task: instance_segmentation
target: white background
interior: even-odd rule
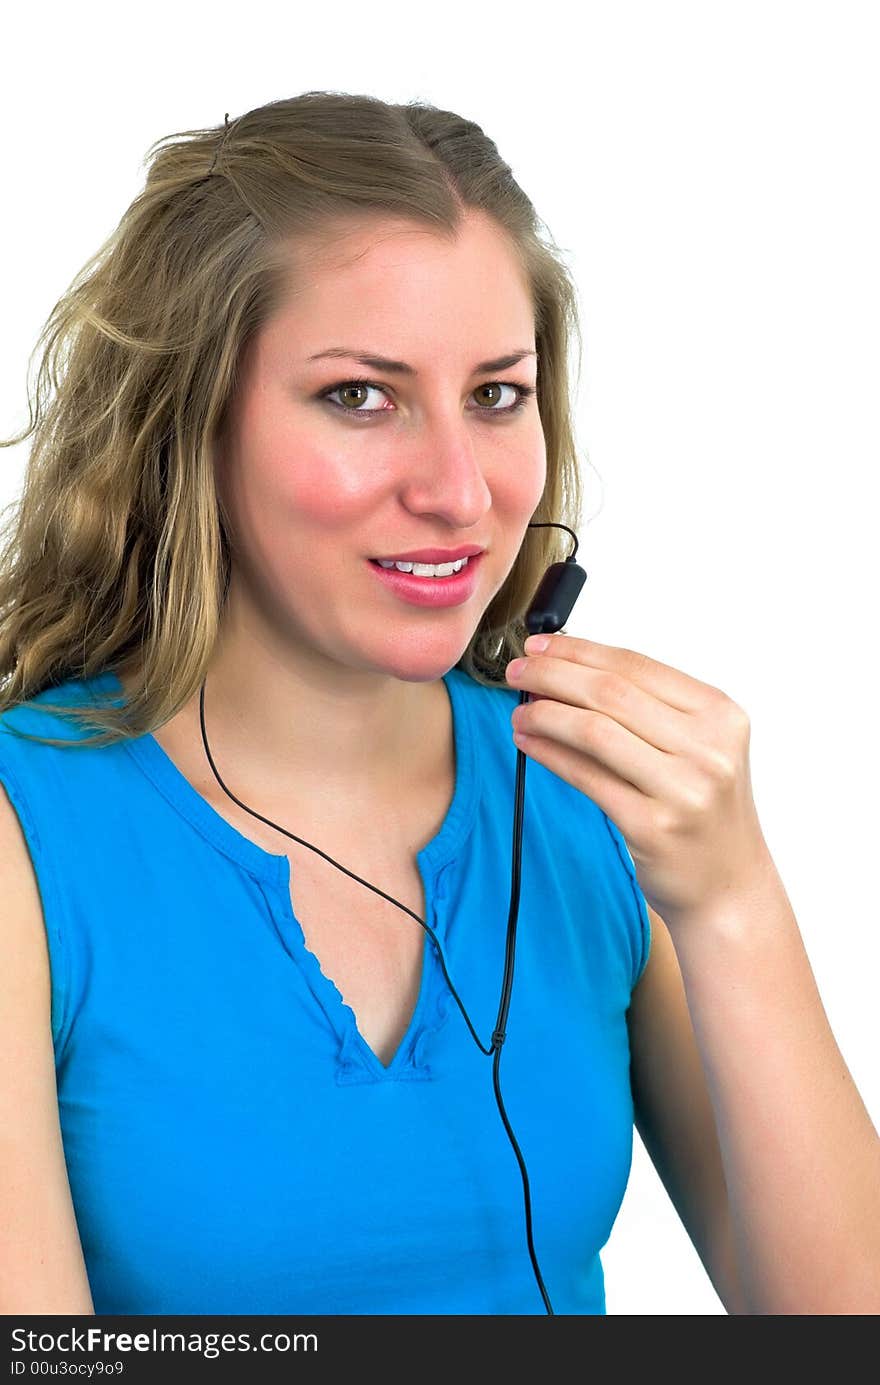
[[[876,1125],[880,1120],[880,1071],[876,992],[880,949],[874,868],[878,851],[877,529],[880,190],[878,186],[880,11],[871,3],[564,3],[489,6],[335,3],[331,6],[104,5],[45,5],[10,20],[0,104],[4,174],[2,359],[0,363],[0,434],[25,426],[27,360],[50,308],[141,188],[146,148],[163,134],[232,119],[250,107],[311,89],[363,92],[391,101],[425,100],[476,120],[496,142],[574,271],[580,294],[585,348],[576,419],[587,490],[579,556],[590,576],[566,631],[643,651],[727,692],[751,715],[753,785],[762,826],[794,907],[834,1033]],[[718,1314],[724,1311],[636,1134],[630,1185],[603,1257],[609,1314]],[[0,505],[21,493],[28,443],[0,452]]]

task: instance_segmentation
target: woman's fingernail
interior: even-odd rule
[[[542,652],[548,647],[550,640],[549,635],[532,635],[527,638],[524,643],[524,649],[529,652]]]

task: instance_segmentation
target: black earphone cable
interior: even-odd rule
[[[525,776],[527,756],[517,747],[511,890],[502,987],[498,1015],[489,1048],[482,1044],[448,973],[442,947],[430,925],[413,911],[374,885],[358,876],[312,844],[298,837],[243,803],[223,782],[208,745],[204,709],[205,679],[200,689],[200,720],[203,743],[211,769],[224,792],[245,811],[317,854],[344,873],[408,914],[428,933],[433,943],[447,984],[478,1047],[487,1056],[493,1055],[493,1087],[500,1116],[520,1167],[523,1183],[527,1244],[534,1273],[547,1313],[555,1315],[542,1278],[533,1243],[530,1188],[525,1162],[506,1113],[502,1098],[499,1073],[501,1050],[506,1037],[506,1025],[512,990],[515,955],[515,946],[521,879],[521,856]],[[534,612],[548,579],[555,570],[551,566],[525,618],[530,634],[544,630],[558,630],[568,616],[568,610],[560,620],[558,610]],[[564,564],[555,564],[555,568],[564,569],[574,561],[578,545],[577,535],[567,526],[547,522],[528,527],[563,527],[574,538],[574,548]],[[577,580],[572,603],[586,576],[575,564]],[[520,694],[520,705],[529,700],[529,694],[524,689]],[[560,583],[556,583],[552,590],[556,596]],[[563,573],[563,581],[569,578],[569,573]]]

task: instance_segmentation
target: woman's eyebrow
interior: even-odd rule
[[[339,347],[334,347],[307,357],[309,361],[330,357],[342,357],[351,359],[372,369],[417,376],[418,372],[410,364],[376,355],[370,355]],[[473,369],[473,374],[504,370],[514,365],[527,356],[537,356],[535,349],[525,349],[512,352],[498,358],[478,363]]]

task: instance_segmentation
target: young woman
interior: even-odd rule
[[[748,775],[748,716],[719,690],[640,654],[555,632],[544,649],[525,643],[523,615],[547,566],[568,554],[581,503],[566,366],[577,317],[570,277],[494,144],[475,123],[434,107],[315,91],[161,143],[141,194],[49,319],[43,370],[56,396],[39,400],[27,481],[0,572],[0,807],[2,1132],[0,1308],[6,1313],[223,1314],[603,1314],[601,1259],[629,1177],[634,1122],[729,1313],[863,1313],[880,1311],[880,1143],[829,1029],[794,917],[757,820]],[[522,1178],[493,1094],[489,1044],[501,981],[508,913],[514,785],[520,751],[528,758],[515,978],[500,1070],[505,1110],[527,1168],[536,1266],[527,1253]]]

